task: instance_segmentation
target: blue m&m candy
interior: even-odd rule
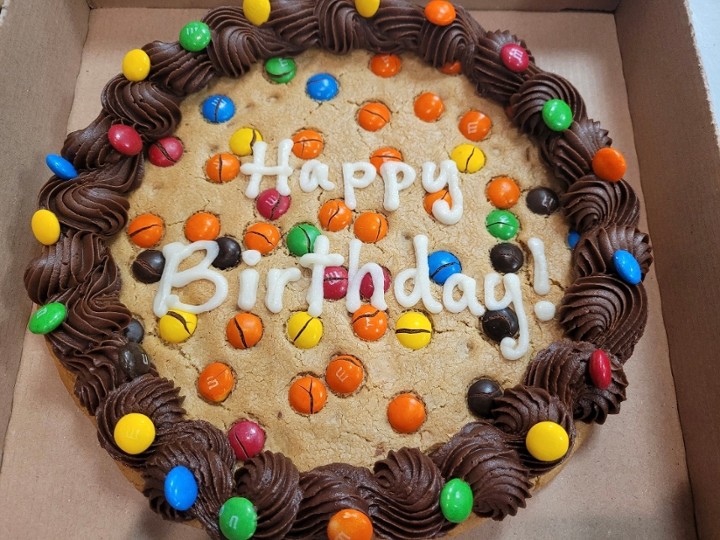
[[[570,249],[574,249],[578,242],[580,238],[580,234],[577,231],[571,230],[568,232],[567,239],[567,243],[570,248]]]
[[[170,506],[176,510],[181,511],[187,510],[193,505],[197,498],[198,494],[198,486],[194,476],[190,470],[184,466],[180,465],[171,469],[166,476],[164,484],[164,490],[165,498]]]
[[[623,250],[617,250],[613,255],[612,260],[616,271],[622,280],[631,285],[636,285],[640,283],[642,278],[642,273],[639,263],[633,255],[627,251]]]
[[[335,77],[327,73],[318,73],[309,78],[306,85],[306,92],[311,98],[317,101],[328,101],[336,97],[339,91],[339,83]]]
[[[68,180],[76,178],[78,174],[75,168],[71,162],[59,155],[55,154],[48,154],[46,157],[46,164],[55,175],[64,180]]]
[[[204,100],[201,109],[202,114],[205,119],[212,123],[223,123],[228,121],[234,116],[236,109],[233,101],[228,96],[217,94],[218,95],[213,95]]]
[[[445,251],[438,251],[431,253],[428,257],[428,261],[430,278],[436,283],[443,286],[447,279],[451,276],[462,271],[461,263],[457,257],[452,253]]]

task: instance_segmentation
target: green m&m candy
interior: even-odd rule
[[[61,325],[67,316],[67,308],[61,303],[57,302],[53,302],[40,307],[32,316],[29,322],[28,329],[35,334],[46,334],[51,332]]]
[[[295,256],[300,257],[308,253],[312,253],[314,248],[314,244],[317,237],[321,235],[320,229],[308,223],[302,223],[293,227],[289,232],[286,238],[286,244],[291,254]]]
[[[466,482],[459,478],[454,478],[446,483],[441,492],[440,497],[440,504],[443,515],[447,520],[453,523],[460,523],[466,520],[470,516],[473,505],[473,494],[470,485]]]
[[[252,503],[247,499],[243,497],[232,497],[225,502],[220,509],[219,514],[219,526],[222,533],[228,540],[249,540],[253,535],[257,527],[257,513]]]
[[[548,128],[554,131],[563,131],[569,128],[573,121],[573,116],[571,108],[564,100],[558,99],[550,99],[544,105],[542,111],[543,120]]]
[[[285,84],[291,81],[296,76],[296,62],[291,58],[274,57],[269,59],[265,64],[265,70],[270,80],[275,83],[280,84]]]
[[[519,222],[516,216],[510,212],[505,210],[493,210],[486,218],[486,227],[489,233],[496,238],[504,240],[510,240],[518,233],[519,227]]]
[[[195,21],[187,24],[180,30],[179,39],[180,44],[186,51],[197,52],[205,49],[211,40],[211,32],[208,25],[199,21]]]

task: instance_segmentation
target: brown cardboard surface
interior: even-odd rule
[[[690,492],[656,278],[652,271],[645,281],[652,309],[645,336],[627,366],[630,395],[619,416],[612,417],[592,434],[557,478],[528,502],[528,508],[501,523],[488,523],[479,531],[464,533],[463,538],[651,538],[691,538],[695,536]],[[126,480],[98,444],[92,424],[75,405],[58,378],[42,338],[28,334],[15,393],[15,403],[0,480],[0,522],[5,524],[7,538],[57,537],[62,538],[201,538],[203,534],[184,525],[165,523],[149,511],[146,500]],[[628,180],[639,188],[639,175],[614,20],[611,15],[569,13],[545,14],[491,12],[477,15],[486,28],[509,28],[526,39],[542,67],[563,74],[576,85],[584,97],[591,117],[601,119],[629,161]],[[98,113],[100,87],[116,72],[124,52],[151,39],[173,39],[180,25],[200,14],[194,11],[106,9],[93,11],[69,130],[84,126]],[[29,509],[42,509],[42,520],[29,515]]]

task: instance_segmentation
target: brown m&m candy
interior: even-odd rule
[[[297,412],[301,414],[314,414],[318,412],[325,406],[327,399],[327,391],[323,382],[319,379],[311,375],[306,375],[294,381],[290,387],[288,396],[291,407]]]
[[[316,130],[308,129],[303,129],[295,134],[292,139],[293,143],[292,151],[294,155],[301,159],[308,160],[313,159],[318,157],[324,148],[324,139],[322,134]]]
[[[219,250],[218,254],[211,264],[217,269],[224,270],[236,267],[240,263],[241,257],[241,246],[234,238],[227,236],[216,239]]]
[[[354,332],[358,337],[366,341],[375,341],[379,339],[386,333],[388,324],[388,318],[386,313],[369,304],[362,306],[352,314],[352,324]]]
[[[349,207],[340,199],[333,199],[324,203],[321,207],[318,214],[318,218],[323,229],[332,232],[337,232],[346,228],[351,223],[353,215]]]
[[[244,237],[244,242],[247,248],[257,251],[264,255],[270,253],[279,243],[281,235],[278,228],[268,223],[261,222],[250,225],[246,230]]]
[[[502,396],[502,390],[498,383],[491,379],[487,378],[480,378],[469,387],[467,395],[467,401],[468,407],[474,415],[482,418],[486,418],[490,417],[491,409],[495,398]]]
[[[537,187],[530,190],[526,196],[526,205],[533,213],[541,215],[550,215],[558,209],[560,204],[559,198],[556,192],[548,188],[542,187]]]
[[[240,162],[235,155],[228,153],[220,153],[212,156],[206,163],[205,171],[209,180],[215,183],[223,183],[228,182],[237,177],[240,171]]]
[[[504,273],[515,273],[524,265],[524,255],[522,250],[514,244],[508,243],[498,243],[490,250],[490,260],[493,267],[497,272]]]
[[[235,382],[235,378],[231,369],[227,364],[219,362],[214,362],[205,367],[200,374],[198,378],[197,386],[199,394],[205,399],[214,403],[219,403],[223,401],[228,397],[234,386]]]
[[[374,212],[364,212],[355,220],[354,227],[355,236],[362,241],[366,243],[375,243],[381,240],[387,235],[388,229],[388,222],[384,215]]]
[[[164,234],[165,228],[163,219],[153,214],[147,213],[138,216],[131,221],[127,228],[127,232],[132,242],[139,247],[149,248],[160,242]]]
[[[143,348],[136,342],[130,341],[120,348],[118,352],[118,359],[120,367],[127,376],[133,379],[150,372],[151,368],[150,358]]]
[[[219,235],[220,229],[220,220],[216,215],[209,212],[198,212],[190,217],[186,222],[184,228],[184,233],[187,239],[192,242],[207,240],[214,240]]]
[[[156,283],[161,279],[165,264],[165,258],[162,252],[157,250],[145,250],[138,255],[131,266],[131,270],[136,280],[146,284]]]
[[[363,382],[365,371],[363,365],[355,356],[343,354],[334,357],[328,365],[326,369],[325,378],[330,389],[334,392],[341,395],[347,395],[351,394],[357,390]]]
[[[513,337],[519,332],[519,325],[517,316],[513,310],[509,308],[505,308],[500,310],[488,310],[481,318],[481,325],[484,332],[489,338],[498,343],[500,343],[506,337]]]
[[[229,343],[234,347],[238,349],[246,349],[254,346],[261,340],[263,333],[263,324],[261,318],[252,313],[238,313],[229,321],[226,327],[226,335]]]

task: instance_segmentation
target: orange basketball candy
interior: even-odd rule
[[[503,209],[508,209],[515,205],[519,199],[520,195],[520,190],[516,182],[511,178],[503,176],[493,178],[486,188],[486,194],[488,199],[496,208]]]
[[[388,229],[387,219],[381,214],[374,212],[364,212],[355,220],[354,227],[355,236],[362,241],[366,243],[375,243],[381,240],[387,235]]]
[[[371,520],[367,515],[358,510],[348,508],[336,512],[330,519],[328,523],[327,532],[328,540],[371,540],[373,536],[373,529]]]
[[[321,207],[318,214],[318,218],[323,229],[332,232],[337,232],[346,228],[352,220],[352,212],[343,200],[337,199],[326,201]]]
[[[394,54],[376,54],[371,58],[370,65],[371,72],[380,77],[387,78],[392,77],[400,71],[401,67],[401,58]]]
[[[251,225],[247,228],[244,237],[244,243],[248,249],[255,250],[264,255],[269,253],[278,245],[281,235],[279,229],[270,223],[260,222]]]
[[[256,315],[252,313],[238,313],[229,321],[226,327],[226,335],[228,340],[232,346],[238,349],[246,349],[254,346],[261,340],[263,333],[263,324],[261,319]]]
[[[220,230],[220,219],[215,215],[208,212],[198,212],[190,217],[186,222],[184,228],[184,234],[189,241],[194,242],[204,240],[213,240],[218,237]]]
[[[437,69],[442,73],[448,75],[457,75],[461,73],[462,69],[462,65],[460,61],[453,61],[455,62],[450,62]]]
[[[347,395],[356,391],[362,383],[364,376],[364,368],[361,362],[355,357],[351,355],[340,355],[333,358],[326,368],[325,378],[327,383],[331,390],[338,394]]]
[[[427,193],[424,198],[423,205],[426,212],[432,216],[432,208],[435,202],[439,200],[443,200],[448,203],[449,206],[452,207],[452,198],[449,193],[448,189],[441,189],[440,191],[432,193]]]
[[[303,129],[295,134],[292,139],[294,143],[292,149],[294,155],[301,159],[309,160],[318,157],[324,148],[324,139],[322,134],[316,130],[308,129]]]
[[[316,377],[310,375],[306,375],[294,381],[290,387],[288,396],[291,407],[297,412],[301,414],[314,414],[318,412],[325,406],[327,399],[327,391],[323,382]]]
[[[438,120],[445,110],[444,104],[440,96],[430,92],[426,92],[417,97],[414,103],[414,112],[417,117],[426,122],[434,122]]]
[[[157,244],[163,237],[165,228],[163,219],[153,214],[147,213],[138,216],[130,222],[127,228],[127,232],[132,242],[140,247],[149,248]]]
[[[482,140],[487,136],[492,126],[492,122],[490,118],[480,111],[472,110],[464,114],[459,123],[459,129],[465,138],[474,142],[478,142]]]
[[[366,341],[375,341],[381,338],[386,332],[388,324],[387,314],[383,311],[379,310],[371,305],[367,304],[362,306],[353,313],[352,320],[353,330],[357,336]]]
[[[207,160],[205,169],[208,179],[215,183],[221,183],[228,182],[237,177],[240,171],[240,162],[235,155],[228,153],[217,153]]]
[[[392,399],[387,408],[387,414],[388,420],[393,429],[398,432],[407,434],[416,432],[424,422],[426,418],[426,411],[424,403],[414,394],[410,393],[403,393]]]
[[[400,151],[391,147],[383,147],[374,151],[370,157],[370,162],[376,169],[379,175],[382,164],[388,161],[395,161],[399,162],[403,161],[403,157]]]
[[[383,128],[386,124],[390,122],[391,117],[391,113],[387,106],[380,102],[371,102],[363,105],[360,109],[357,115],[357,122],[362,128],[368,131],[374,132]]]
[[[592,168],[595,175],[604,180],[609,181],[616,182],[622,179],[626,173],[627,167],[626,161],[622,153],[611,147],[604,147],[597,151],[592,160]]]
[[[217,403],[224,401],[228,397],[234,386],[235,378],[230,367],[224,363],[216,362],[206,366],[200,374],[197,383],[198,391],[202,397],[209,401]]]

